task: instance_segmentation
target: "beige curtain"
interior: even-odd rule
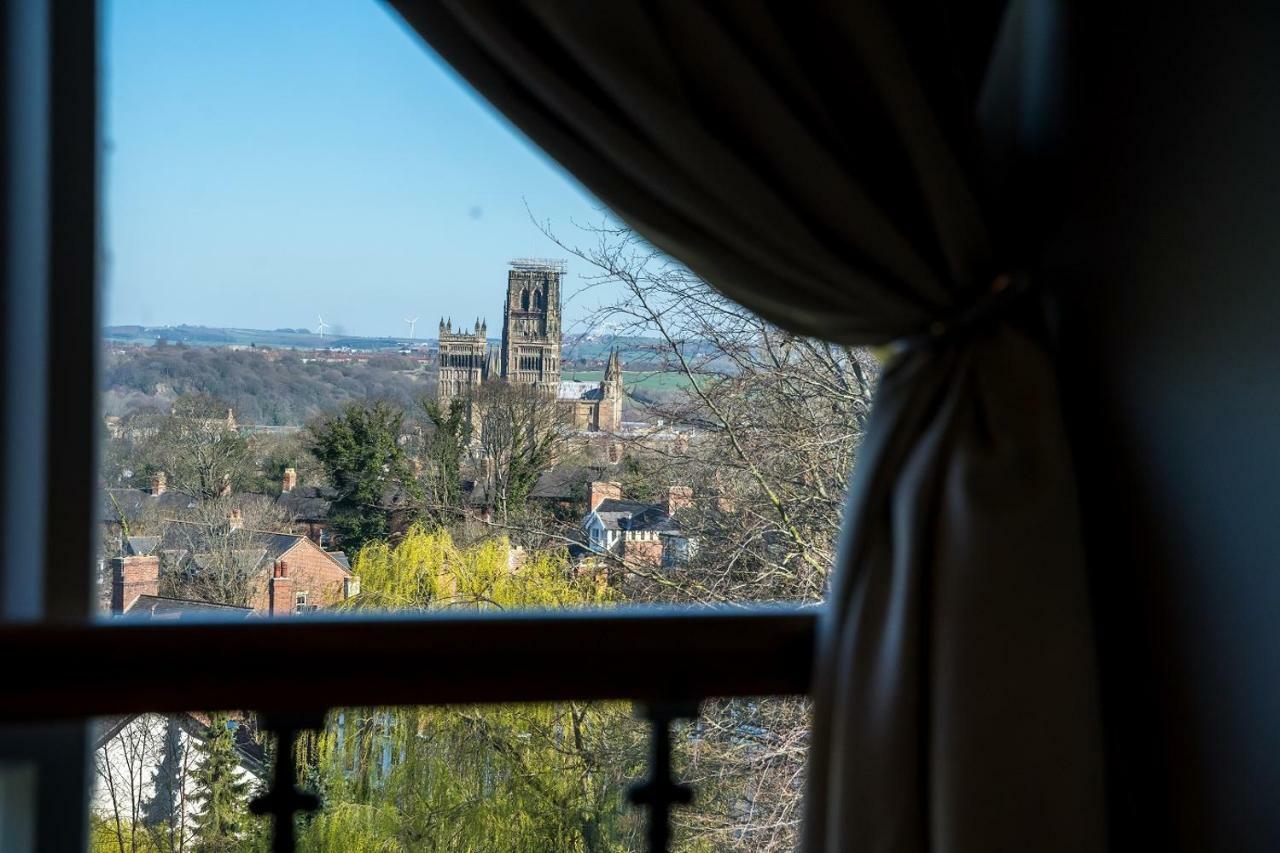
[[[850,492],[843,546],[822,620],[805,836],[810,851],[1093,851],[1105,846],[1101,741],[1094,658],[1072,468],[1035,297],[1017,296],[1034,279],[1036,211],[1028,206],[1027,142],[1049,106],[1019,79],[1041,59],[1052,18],[999,4],[836,2],[540,2],[536,0],[394,0],[396,9],[465,79],[635,229],[738,301],[787,329],[853,345],[914,341],[886,370]]]

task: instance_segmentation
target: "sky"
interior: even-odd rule
[[[215,2],[105,0],[104,90],[106,324],[237,326],[251,328],[316,327],[321,314],[334,333],[407,336],[406,318],[418,317],[417,337],[434,336],[441,315],[471,323],[477,314],[499,324],[509,258],[562,257],[564,253],[536,230],[524,205],[559,231],[602,218],[602,206],[478,97],[388,9],[375,0],[222,0]],[[599,300],[566,305],[566,321],[580,317]],[[573,263],[565,292],[574,290]]]

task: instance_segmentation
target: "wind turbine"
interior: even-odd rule
[[[404,318],[404,322],[409,325],[409,339],[414,340],[414,332],[416,324],[419,318],[416,317],[411,319],[407,318]]]
[[[329,328],[329,324],[326,324],[323,319],[322,316],[318,315],[318,324],[317,333],[323,338],[325,335],[325,330]]]

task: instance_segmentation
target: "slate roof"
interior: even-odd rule
[[[676,520],[667,514],[660,504],[653,504],[627,500],[605,499],[597,507],[594,512],[607,530],[656,532],[661,533],[679,533],[680,529]]]
[[[106,522],[118,522],[122,515],[127,522],[137,522],[146,511],[153,508],[162,514],[169,514],[196,507],[197,500],[192,496],[178,490],[167,490],[159,495],[154,495],[148,490],[133,488],[108,488],[102,490],[102,511],[101,518]]]
[[[164,535],[156,550],[162,552],[190,555],[196,564],[200,564],[202,552],[207,553],[206,549],[224,551],[228,549],[256,556],[254,569],[269,566],[298,544],[311,541],[303,535],[242,529],[228,533],[217,532],[217,540],[211,547],[205,544],[210,531],[202,525],[192,522],[172,521],[167,524]],[[315,546],[349,572],[349,566],[344,553],[340,560],[335,553],[324,551]],[[228,537],[229,542],[221,541],[224,536]]]
[[[328,519],[332,501],[337,493],[329,487],[305,486],[296,486],[290,491],[281,493],[276,499],[276,504],[292,519],[302,521],[324,521]]]
[[[238,621],[254,617],[252,608],[185,599],[180,599],[151,595],[140,595],[122,616],[123,620],[142,621],[177,621],[185,619]]]
[[[594,481],[608,481],[616,478],[617,466],[589,465],[559,465],[542,473],[529,493],[529,497],[534,498],[557,500],[570,500],[578,498],[585,498],[589,484]]]
[[[160,537],[156,536],[131,536],[123,543],[124,553],[125,556],[147,556],[154,553],[160,542]]]

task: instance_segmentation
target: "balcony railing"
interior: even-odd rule
[[[44,625],[0,627],[0,647],[12,650],[6,690],[0,696],[0,722],[79,718],[108,714],[244,708],[261,712],[264,727],[277,735],[280,756],[290,755],[299,732],[319,726],[326,709],[345,706],[539,702],[567,700],[633,700],[651,728],[649,777],[633,788],[632,801],[648,808],[648,850],[666,850],[669,806],[688,800],[689,791],[670,776],[670,722],[694,714],[701,699],[806,694],[811,679],[817,610],[792,608],[701,610],[622,608],[538,614],[387,616],[355,619],[319,616],[257,623],[102,624],[84,627]],[[293,850],[293,813],[318,805],[309,793],[296,790],[288,772],[276,772],[270,790],[254,804],[256,812],[273,815],[274,850]],[[208,658],[210,651],[236,663],[212,676],[192,662]]]

